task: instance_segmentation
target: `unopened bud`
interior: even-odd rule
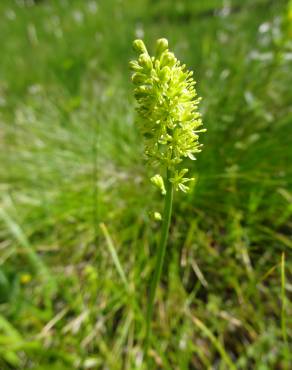
[[[158,39],[156,43],[156,57],[159,58],[160,58],[161,54],[166,50],[167,50],[168,46],[168,40],[164,38],[160,38],[162,39]]]
[[[176,62],[176,59],[173,53],[169,52],[165,53],[164,53],[161,58],[161,64],[162,66],[166,66],[170,67],[170,68],[174,66]]]
[[[165,195],[166,193],[166,191],[163,179],[161,176],[162,175],[157,174],[151,178],[151,182],[158,188],[160,189],[162,195]]]
[[[140,65],[141,66],[148,70],[152,69],[152,62],[150,56],[148,54],[142,53],[144,54],[141,54],[138,60],[138,61]]]
[[[132,82],[136,85],[140,85],[144,83],[145,81],[145,76],[143,74],[139,73],[134,73],[132,77]]]
[[[170,76],[170,68],[167,66],[165,66],[160,72],[160,77],[163,82],[167,82],[169,80]]]
[[[133,42],[133,46],[134,50],[140,53],[144,53],[148,54],[146,47],[144,43],[141,39],[138,39]]]
[[[138,71],[142,70],[142,69],[136,61],[130,61],[129,64],[130,69],[137,72]]]
[[[155,221],[161,221],[162,219],[162,217],[160,213],[158,212],[154,212],[153,216]]]

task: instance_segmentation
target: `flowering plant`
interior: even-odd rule
[[[192,72],[179,62],[173,53],[168,50],[168,41],[163,38],[156,41],[156,51],[154,56],[150,56],[146,47],[142,40],[135,40],[133,44],[134,48],[139,54],[138,59],[130,62],[130,67],[133,71],[132,80],[135,86],[134,95],[137,101],[138,122],[145,141],[145,156],[152,169],[156,167],[160,171],[151,178],[151,182],[160,189],[161,194],[165,196],[164,210],[162,220],[162,232],[159,246],[157,250],[155,267],[150,289],[150,294],[147,307],[146,328],[145,353],[147,357],[151,331],[151,321],[153,313],[156,289],[160,279],[166,248],[172,212],[173,190],[180,190],[186,193],[189,189],[188,183],[195,179],[186,177],[188,168],[181,168],[181,164],[186,157],[194,161],[196,153],[201,151],[198,134],[206,130],[199,128],[202,124],[201,116],[198,110],[198,104],[200,100],[197,96]],[[162,178],[166,171],[166,181]]]

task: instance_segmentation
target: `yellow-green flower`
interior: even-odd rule
[[[178,167],[184,158],[195,159],[195,154],[201,151],[198,134],[206,130],[199,128],[202,124],[201,116],[198,110],[198,104],[200,100],[195,89],[195,82],[192,76],[193,72],[187,70],[185,65],[181,65],[173,53],[168,50],[168,41],[163,38],[156,41],[156,51],[154,56],[150,56],[142,40],[135,40],[133,46],[139,55],[137,60],[130,62],[130,67],[133,71],[132,80],[135,86],[134,94],[138,104],[137,110],[139,118],[138,122],[145,140],[145,154],[150,164],[160,168],[161,173],[166,168],[171,174],[170,181],[174,183],[175,188],[184,191],[189,190],[185,183],[193,180],[183,176],[189,171]]]

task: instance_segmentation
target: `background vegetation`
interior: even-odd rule
[[[264,0],[175,0],[62,0],[56,1],[2,0],[0,4],[0,192],[0,369],[94,369],[127,370],[142,369],[142,346],[145,330],[145,308],[159,226],[149,217],[149,211],[161,210],[161,199],[149,184],[149,178],[142,159],[141,139],[134,123],[134,106],[129,79],[128,62],[133,56],[131,46],[133,38],[142,37],[151,46],[158,37],[167,37],[176,54],[194,71],[199,93],[203,98],[201,109],[208,132],[204,136],[204,149],[194,166],[197,182],[190,195],[176,195],[164,277],[159,289],[153,331],[152,355],[159,369],[288,369],[291,362],[291,298],[292,160],[291,126],[292,120],[292,2]]]

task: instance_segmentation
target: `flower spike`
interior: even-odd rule
[[[197,153],[201,151],[198,133],[206,131],[198,128],[202,125],[201,115],[198,110],[200,99],[197,95],[192,71],[188,71],[185,66],[180,63],[172,52],[168,48],[168,41],[164,38],[157,40],[155,56],[150,56],[143,40],[135,40],[133,44],[135,51],[139,53],[138,60],[129,62],[133,72],[132,81],[135,86],[134,95],[138,103],[137,109],[141,131],[144,137],[146,159],[152,165],[160,168],[159,172],[165,169],[172,174],[171,180],[176,188],[185,192],[189,189],[184,183],[194,180],[183,176],[189,171],[179,169],[179,164],[186,158],[194,160]]]

